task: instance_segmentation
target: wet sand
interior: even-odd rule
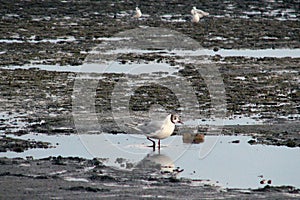
[[[160,27],[172,29],[196,40],[205,48],[217,50],[222,49],[261,49],[300,48],[299,17],[299,2],[246,2],[241,5],[237,1],[221,2],[204,1],[197,6],[210,13],[209,17],[204,19],[197,25],[190,23],[190,9],[193,2],[180,3],[173,1],[167,3],[143,2],[139,6],[147,15],[140,20],[131,20],[131,12],[136,6],[134,2],[113,3],[109,1],[45,1],[41,2],[19,1],[13,3],[7,0],[0,8],[3,15],[0,21],[0,67],[1,108],[0,112],[1,151],[11,151],[22,152],[29,148],[51,148],[51,144],[15,140],[3,136],[8,134],[23,135],[28,133],[59,134],[76,134],[72,113],[72,97],[76,73],[39,70],[35,68],[27,69],[11,69],[6,66],[22,66],[27,64],[64,65],[76,66],[83,63],[88,51],[116,33],[141,26]],[[38,160],[1,158],[0,179],[1,191],[0,198],[7,199],[41,198],[46,199],[103,198],[118,199],[160,198],[179,199],[220,198],[299,198],[299,190],[289,186],[276,187],[270,186],[256,190],[226,189],[208,185],[195,186],[194,181],[186,179],[162,178],[156,169],[140,170],[127,173],[102,165],[101,161],[76,158],[66,158],[57,157]],[[271,145],[282,145],[295,148],[300,148],[299,105],[299,58],[284,57],[276,58],[223,57],[216,55],[211,57],[220,72],[225,85],[228,117],[235,116],[250,116],[259,115],[258,120],[265,122],[259,125],[230,125],[223,127],[222,134],[231,135],[237,134],[254,136],[256,143]],[[97,110],[100,123],[104,124],[103,131],[110,133],[122,133],[112,119],[109,95],[120,74],[105,74],[97,89]],[[191,80],[201,95],[197,96],[204,117],[210,111],[208,93],[202,78],[193,79],[194,69],[187,65],[178,72],[185,77],[192,76]],[[141,57],[132,54],[118,58],[125,63],[137,59],[149,61],[165,60],[173,65],[180,65],[180,62],[169,57],[155,54]],[[148,107],[139,106],[139,101],[133,102],[137,111],[145,111]],[[165,103],[171,111],[179,108]],[[79,177],[74,181],[68,181],[68,177]],[[166,7],[168,12],[159,8]],[[89,167],[94,169],[83,170]]]

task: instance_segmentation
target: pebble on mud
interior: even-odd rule
[[[235,140],[233,141],[230,142],[236,144],[240,143],[240,140]]]

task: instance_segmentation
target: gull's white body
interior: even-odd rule
[[[193,14],[192,22],[196,22],[195,23],[199,22],[199,20],[205,16],[208,16],[209,14],[209,13],[198,9],[194,6],[192,10],[191,11],[192,16]]]
[[[153,121],[147,124],[141,125],[143,126],[138,127],[147,137],[157,139],[164,139],[168,137],[173,133],[175,128],[175,124],[171,121],[171,114],[169,114],[165,119],[164,121]]]
[[[140,18],[142,15],[142,14],[141,10],[137,7],[136,8],[136,12],[134,16],[132,17],[136,18]]]
[[[170,114],[162,121],[151,121],[151,122],[140,125],[139,126],[134,128],[136,130],[140,133],[144,134],[147,138],[149,140],[153,143],[153,151],[155,148],[155,141],[149,138],[158,139],[158,146],[160,149],[160,140],[168,137],[171,136],[174,131],[176,122],[177,123],[182,123],[180,120],[178,115],[174,114]]]
[[[196,23],[200,21],[200,17],[199,14],[195,13],[196,14],[193,14],[192,22]]]

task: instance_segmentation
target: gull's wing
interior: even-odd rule
[[[209,13],[198,9],[194,11],[199,14],[204,16],[208,16],[209,14]]]
[[[163,124],[163,121],[150,121],[152,122],[148,122],[141,124],[125,124],[125,128],[126,127],[130,129],[128,132],[135,134],[151,135],[155,133],[157,131],[161,129]]]
[[[154,134],[154,133],[162,128],[163,122],[164,121],[151,121],[151,122],[140,125],[137,127],[141,132],[141,133],[146,135],[150,135]]]

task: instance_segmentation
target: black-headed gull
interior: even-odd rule
[[[148,140],[152,141],[153,145],[153,149],[155,149],[155,141],[151,139],[158,139],[158,148],[160,148],[160,140],[169,137],[173,133],[175,128],[175,124],[180,123],[182,124],[181,119],[180,121],[179,115],[175,114],[170,114],[162,121],[151,121],[151,122],[140,125],[137,127],[135,128],[138,130],[146,136]]]
[[[132,17],[136,18],[140,18],[142,15],[142,14],[141,10],[137,7],[136,8],[136,12],[134,16]]]
[[[197,23],[202,17],[210,15],[209,14],[209,13],[196,8],[195,5],[191,11],[192,17],[193,15],[192,22],[193,22]]]

